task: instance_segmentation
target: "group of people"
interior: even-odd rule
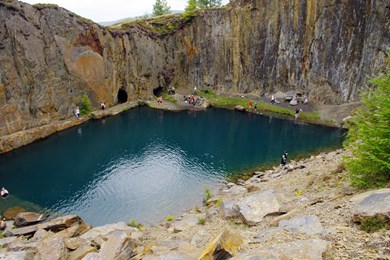
[[[72,111],[74,116],[77,118],[80,118],[80,110],[79,106],[75,106],[77,107]],[[105,110],[106,106],[104,102],[102,101],[100,104],[100,106],[101,110]]]
[[[171,86],[173,87],[169,86],[168,89],[168,95],[175,95],[176,94],[175,89],[175,87]]]
[[[252,101],[250,101],[249,104],[250,109],[255,108],[253,109],[257,110],[257,105],[256,101],[255,103]]]
[[[183,98],[184,102],[188,102],[188,103],[193,105],[194,106],[199,103],[200,103],[200,97],[192,95],[188,95],[190,96],[183,96]]]

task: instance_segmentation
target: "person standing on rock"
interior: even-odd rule
[[[105,103],[103,102],[101,102],[101,109],[104,110],[105,110]]]
[[[284,166],[286,165],[287,159],[287,153],[284,153],[281,158],[281,165]]]
[[[3,186],[0,192],[1,197],[3,198],[7,198],[9,195],[9,193]]]
[[[302,109],[296,109],[295,114],[295,120],[297,120],[300,112],[302,112]]]

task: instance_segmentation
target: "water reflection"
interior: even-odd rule
[[[341,146],[341,130],[317,126],[297,124],[293,122],[260,115],[213,109],[203,112],[193,111],[173,112],[143,108],[137,108],[125,113],[99,121],[87,122],[81,126],[63,131],[44,140],[0,156],[0,178],[12,195],[47,209],[65,214],[79,214],[86,222],[97,225],[134,219],[149,223],[163,219],[168,215],[174,215],[201,202],[205,186],[213,186],[236,172],[242,172],[265,163],[278,164],[282,153],[287,149],[290,158],[300,154],[331,146]]]

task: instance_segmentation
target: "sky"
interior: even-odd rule
[[[147,13],[151,14],[155,0],[37,0],[20,0],[23,2],[31,4],[42,3],[47,3],[56,4],[76,14],[94,21],[95,22],[115,21],[124,18],[141,16]],[[171,10],[184,10],[187,0],[167,0],[168,5],[171,7]],[[223,0],[223,3],[227,3],[229,0]]]

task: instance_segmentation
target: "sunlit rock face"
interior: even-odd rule
[[[267,93],[292,90],[308,94],[312,102],[339,103],[356,100],[359,92],[367,82],[367,78],[383,69],[386,61],[386,48],[390,45],[389,26],[389,6],[386,0],[368,1],[356,0],[340,1],[318,0],[269,0],[237,1],[225,8],[201,12],[192,20],[164,35],[149,31],[143,27],[132,25],[125,29],[107,29],[56,6],[40,5],[33,6],[12,0],[2,0],[0,4],[0,135],[5,135],[70,116],[79,99],[84,93],[88,94],[95,108],[102,101],[109,105],[118,104],[118,93],[126,93],[128,100],[151,97],[155,88],[169,86],[207,88],[225,92],[246,92]]]

